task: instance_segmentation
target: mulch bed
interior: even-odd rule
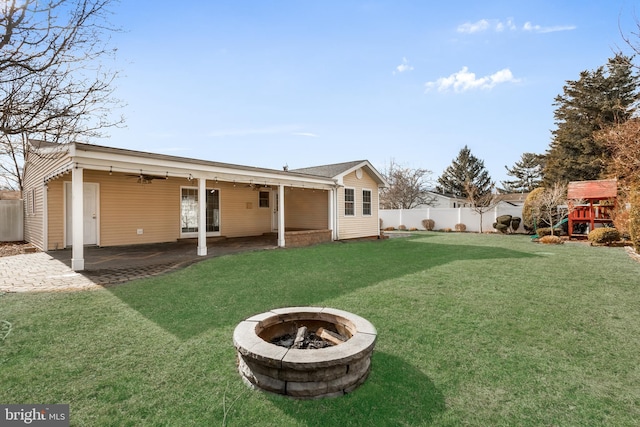
[[[25,242],[0,242],[0,257],[17,255],[31,253],[39,252],[39,249],[29,243]]]

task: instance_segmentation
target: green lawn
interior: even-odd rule
[[[438,425],[449,426],[640,426],[640,265],[619,248],[592,247],[574,242],[554,247],[532,243],[528,237],[428,232],[408,239],[328,244],[308,248],[262,251],[211,259],[172,274],[97,291],[68,293],[6,294],[0,296],[0,319],[11,323],[12,330],[0,344],[0,403],[70,403],[72,425],[105,426],[222,426],[400,426]],[[369,319],[379,330],[370,379],[353,393],[340,398],[311,401],[297,401],[247,389],[236,370],[232,334],[236,323],[253,314],[288,305],[329,306],[350,311]]]

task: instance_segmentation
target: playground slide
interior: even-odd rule
[[[564,224],[568,222],[568,218],[565,218],[553,226],[554,229],[559,227]],[[539,237],[537,233],[530,238],[535,239]]]

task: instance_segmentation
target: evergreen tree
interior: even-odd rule
[[[602,66],[593,71],[582,71],[577,81],[568,81],[563,88],[563,94],[556,97],[554,104],[557,108],[554,113],[556,128],[553,132],[553,139],[547,152],[543,172],[545,186],[550,186],[553,182],[564,183],[570,181],[599,179],[610,156],[606,146],[594,138],[594,132],[627,121],[636,112],[638,96],[638,76],[634,74],[631,58],[618,53],[608,60],[607,66]]]
[[[540,186],[542,182],[543,157],[534,153],[522,153],[520,161],[516,162],[512,168],[505,166],[508,175],[515,178],[514,180],[501,181],[503,187],[499,191],[503,193],[512,193],[516,192],[527,193]]]
[[[446,168],[441,176],[437,180],[438,184],[436,188],[437,192],[452,194],[456,196],[468,199],[471,196],[478,200],[483,198],[486,194],[490,194],[492,190],[492,183],[488,172],[485,168],[483,161],[472,155],[468,147],[466,145],[459,153],[457,157],[453,160],[451,165]],[[474,189],[473,194],[469,192],[470,187]]]

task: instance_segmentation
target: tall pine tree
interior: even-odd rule
[[[554,113],[556,128],[553,132],[553,139],[545,157],[545,166],[543,172],[545,187],[555,183],[565,183],[569,181],[598,179],[604,171],[610,155],[606,146],[594,138],[594,132],[627,121],[637,109],[639,77],[634,73],[631,58],[617,53],[607,64],[592,71],[582,71],[578,80],[566,82],[562,95],[556,96],[554,104],[557,108]]]
[[[520,161],[517,161],[512,168],[505,166],[508,175],[516,179],[511,180],[501,181],[503,187],[499,191],[503,193],[527,193],[542,185],[542,179],[543,159],[541,155],[527,152],[521,155]]]
[[[472,155],[469,148],[466,145],[459,153],[457,157],[453,160],[451,165],[446,168],[441,176],[437,180],[438,184],[436,188],[437,192],[452,194],[456,196],[468,199],[470,195],[468,189],[473,187],[474,191],[473,197],[479,199],[492,191],[492,183],[489,174],[484,165],[483,161]]]

